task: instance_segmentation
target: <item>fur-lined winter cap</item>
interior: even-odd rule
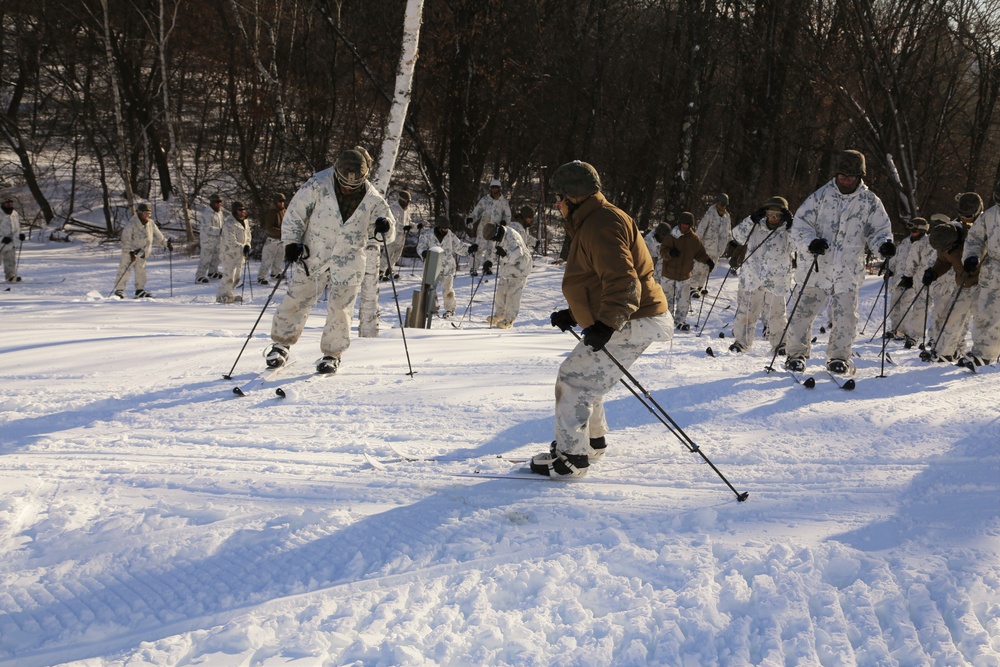
[[[834,164],[834,175],[839,174],[862,177],[866,176],[866,164],[864,155],[860,152],[856,150],[844,150],[838,154]]]
[[[693,227],[695,221],[694,216],[691,212],[686,211],[679,214],[677,225],[689,225]]]
[[[553,192],[562,193],[571,197],[586,197],[600,191],[601,187],[600,177],[592,165],[579,160],[575,160],[557,167],[551,178],[550,187]]]
[[[983,210],[983,202],[980,196],[974,192],[960,193],[956,198],[958,213],[963,217],[973,218],[979,215]]]

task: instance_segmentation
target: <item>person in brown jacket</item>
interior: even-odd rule
[[[555,386],[554,440],[549,451],[536,455],[531,462],[531,471],[557,479],[586,476],[590,463],[604,454],[608,429],[602,398],[624,375],[611,356],[628,369],[653,341],[669,341],[673,326],[666,299],[656,280],[653,261],[635,221],[603,197],[599,175],[590,164],[576,160],[558,167],[549,181],[571,242],[561,287],[569,308],[552,313],[550,323],[565,332],[578,324],[582,327],[582,339],[560,365]]]
[[[937,250],[937,261],[923,273],[922,282],[928,288],[938,279],[950,271],[954,272],[955,286],[949,297],[935,304],[933,322],[929,336],[936,337],[919,356],[922,361],[953,362],[963,357],[966,350],[966,339],[979,296],[979,267],[966,273],[962,258],[967,235],[974,222],[982,212],[981,200],[976,194],[977,202],[973,210],[959,211],[959,219],[938,226],[931,230],[930,239],[931,246]]]
[[[283,193],[277,193],[274,199],[274,206],[266,210],[263,220],[263,230],[266,236],[264,245],[261,254],[261,263],[258,275],[258,283],[262,285],[269,285],[269,279],[277,279],[283,270],[284,246],[281,241],[281,225],[285,211],[286,199]]]
[[[695,261],[707,264],[709,275],[714,269],[715,263],[707,253],[701,240],[693,230],[694,216],[689,212],[682,212],[679,217],[677,226],[665,235],[660,247],[662,261],[662,276],[660,284],[671,305],[674,320],[677,330],[688,331],[691,326],[685,321],[690,310],[691,296],[689,285]]]

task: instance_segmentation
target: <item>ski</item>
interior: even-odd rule
[[[394,446],[390,444],[389,446],[392,452],[398,457],[399,461],[406,462],[461,462],[479,460],[497,460],[515,464],[523,464],[530,461],[532,457],[516,457],[503,454],[490,454],[467,456],[416,456],[405,453]]]
[[[37,280],[30,278],[23,278],[19,281],[9,283],[6,291],[10,291],[10,287],[17,285],[52,285],[64,283],[66,280],[65,276],[64,278],[53,280]]]
[[[856,387],[856,382],[854,378],[848,378],[842,382],[839,376],[832,373],[828,370],[824,369],[824,371],[835,384],[840,388],[847,391],[853,391]]]
[[[772,372],[782,371],[790,376],[798,384],[808,389],[811,389],[815,387],[816,382],[814,377],[810,375],[806,375],[805,371],[800,372],[787,369],[777,369],[771,366],[765,367],[765,371],[769,373]]]
[[[716,356],[714,351],[713,350],[710,346],[706,348],[706,353],[709,357],[713,357],[714,358]]]
[[[237,396],[244,397],[264,383],[275,378],[285,371],[291,365],[291,361],[284,364],[276,368],[267,368],[244,384],[236,386],[232,388],[232,393]]]
[[[296,381],[290,378],[288,382],[291,384],[306,384],[318,378],[334,376],[336,373],[319,373],[318,371],[311,374],[303,379]],[[280,386],[275,389],[275,394],[280,398],[286,398],[287,396],[286,386]]]

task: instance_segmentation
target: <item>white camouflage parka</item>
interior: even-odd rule
[[[810,286],[832,293],[842,293],[858,290],[864,278],[865,245],[875,253],[884,242],[892,240],[891,223],[881,200],[862,181],[852,194],[842,194],[833,179],[805,199],[795,214],[791,235],[793,244],[798,253],[800,270],[803,263],[810,264],[813,256],[808,250],[809,242],[819,238],[825,239],[830,245],[824,254],[817,256],[817,267],[808,281]]]
[[[994,204],[975,220],[966,237],[963,254],[963,262],[970,257],[977,257],[979,261],[979,285],[986,289],[993,290],[1000,289],[1000,206]]]
[[[376,218],[385,217],[390,221],[390,229],[385,235],[385,243],[392,243],[396,235],[396,227],[389,205],[369,182],[364,183],[365,195],[355,211],[347,220],[343,220],[338,202],[333,167],[315,174],[298,191],[289,203],[282,225],[282,244],[302,243],[309,248],[309,256],[304,262],[310,274],[316,274],[329,269],[332,284],[360,285],[366,269],[365,247],[373,236]]]
[[[762,289],[768,292],[783,295],[789,291],[791,285],[793,249],[790,236],[790,232],[782,221],[774,231],[768,229],[765,219],[756,223],[748,216],[733,229],[732,234],[734,241],[747,247],[747,256],[739,269],[739,290],[751,292]]]
[[[724,215],[720,215],[716,205],[711,205],[699,222],[695,231],[702,242],[708,255],[716,262],[725,251],[732,237],[731,232],[731,218],[728,211]]]
[[[443,263],[440,268],[440,275],[454,275],[457,270],[456,255],[463,256],[468,255],[469,243],[460,239],[449,230],[443,239],[439,241],[432,231],[420,235],[417,247],[417,254],[422,256],[422,253],[432,247],[439,246],[444,250],[443,257]]]

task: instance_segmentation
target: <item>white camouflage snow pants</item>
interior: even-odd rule
[[[456,294],[454,289],[455,271],[439,274],[438,288],[440,288],[443,298],[443,303],[444,311],[454,313],[457,305]]]
[[[117,274],[118,279],[114,287],[114,291],[123,291],[126,287],[128,282],[129,274],[134,270],[135,282],[135,289],[138,291],[145,288],[147,278],[146,271],[146,258],[137,256],[133,263],[131,259],[130,252],[123,249]]]
[[[763,316],[767,329],[767,337],[774,350],[779,344],[787,322],[783,305],[783,296],[760,288],[752,291],[740,289],[737,296],[737,310],[733,330],[733,334],[736,339],[744,348],[749,349],[755,340],[755,332],[757,320]]]
[[[275,342],[289,347],[298,342],[313,306],[327,288],[327,315],[320,343],[321,352],[325,356],[339,357],[350,345],[350,329],[354,305],[360,289],[358,284],[348,285],[331,283],[329,270],[309,276],[308,277],[300,265],[289,280],[287,293],[279,305],[272,322],[271,339]]]
[[[261,264],[258,273],[258,279],[268,279],[273,276],[279,276],[283,268],[284,258],[284,246],[280,239],[267,238],[261,252]]]
[[[856,336],[858,317],[857,311],[858,301],[858,290],[832,294],[822,289],[806,286],[803,290],[797,307],[791,318],[786,339],[787,356],[791,358],[795,357],[810,358],[812,329],[815,320],[828,302],[831,325],[827,347],[827,360],[838,359],[850,362],[852,355],[852,347]]]
[[[588,454],[589,439],[604,436],[608,431],[603,402],[603,396],[616,385],[624,374],[603,350],[596,352],[579,341],[559,367],[555,387],[554,433],[558,451],[573,455]],[[671,315],[667,312],[661,315],[629,321],[621,330],[613,334],[605,349],[628,369],[654,341],[670,341],[674,326]]]
[[[928,287],[921,289],[908,289],[902,292],[897,310],[896,320],[899,322],[893,327],[897,334],[919,341],[924,335],[923,330],[927,303]]]
[[[512,264],[502,263],[497,274],[494,313],[495,321],[504,321],[513,324],[519,312],[520,304],[526,282],[531,269],[531,257],[523,256],[516,262]]]
[[[15,279],[16,275],[16,255],[15,244],[13,241],[4,245],[0,249],[0,259],[2,259],[5,277],[7,281],[11,281]]]
[[[947,356],[957,359],[965,354],[967,334],[978,302],[980,289],[978,285],[964,288],[958,293],[959,287],[952,282],[950,296],[938,302],[935,307],[934,324],[929,335],[934,335],[933,349],[940,356]]]
[[[196,279],[201,278],[208,278],[209,274],[217,273],[220,261],[219,250],[221,238],[221,234],[215,234],[209,233],[200,235],[200,256],[199,263],[196,273]]]
[[[973,341],[972,354],[990,363],[995,362],[1000,354],[1000,286],[987,286],[980,283],[978,300],[973,327]],[[992,257],[986,261],[994,261]]]
[[[696,289],[700,290],[706,287],[710,274],[707,264],[700,262],[695,262],[689,281],[690,289]],[[718,264],[719,256],[709,256],[715,264]]]
[[[692,283],[691,279],[683,281],[673,280],[660,276],[660,284],[669,302],[671,313],[676,324],[684,324],[690,311],[691,300],[690,289]]]
[[[217,290],[216,301],[231,302],[234,295],[234,288],[240,281],[244,267],[245,258],[243,252],[243,246],[232,244],[222,249],[222,279]]]

